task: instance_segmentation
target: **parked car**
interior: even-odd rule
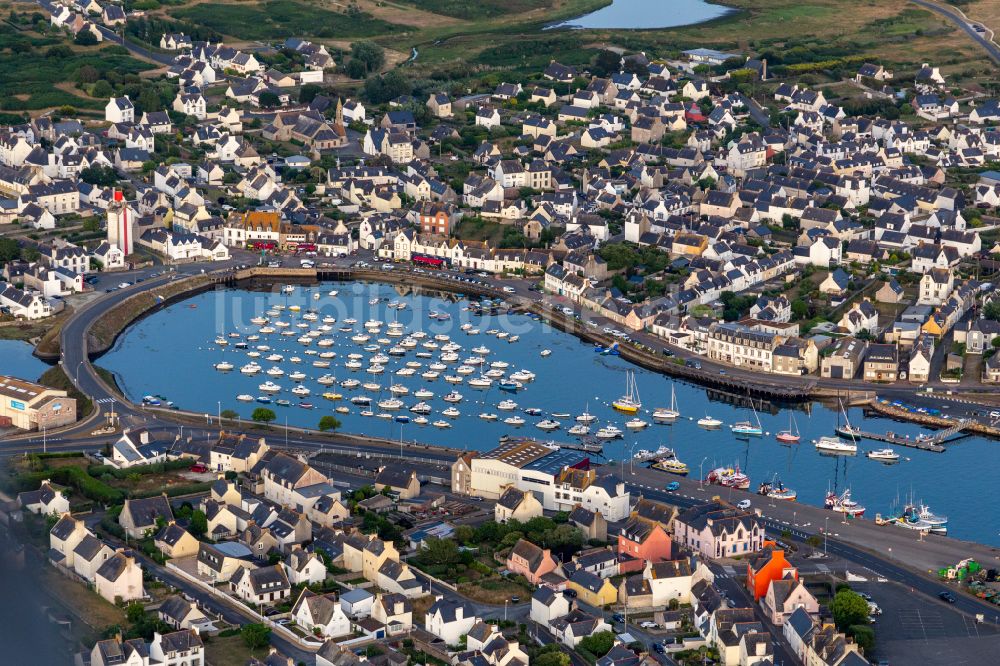
[[[657,626],[658,625],[654,622],[650,621],[647,620],[640,623],[640,627],[646,629],[656,628]]]
[[[653,643],[653,648],[656,653],[661,654],[665,654],[665,650],[664,645],[658,642],[654,642],[656,643]]]
[[[207,466],[201,463],[196,463],[189,468],[191,472],[200,473],[204,473],[208,471]]]
[[[515,289],[509,286],[504,286],[502,290],[506,293],[515,293]]]
[[[948,603],[952,604],[956,603],[956,599],[952,593],[948,591],[944,591],[938,594],[939,598],[940,598]]]
[[[131,283],[127,282],[123,282],[118,285],[118,289],[123,289],[127,288],[131,286]]]
[[[680,484],[676,481],[671,481],[673,482],[668,483],[666,487],[667,492],[668,491],[676,491],[680,488]]]
[[[614,613],[612,617],[613,621],[617,623],[624,623],[625,621],[624,615],[620,613]]]
[[[748,498],[740,501],[736,504],[737,508],[744,510],[748,510],[751,506],[751,502]]]
[[[571,598],[575,598],[578,596],[578,592],[576,590],[572,589],[568,589],[564,590],[564,596],[566,596]]]

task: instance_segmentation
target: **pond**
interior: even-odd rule
[[[724,16],[734,10],[723,6],[699,0],[613,0],[611,4],[588,14],[549,26],[550,28],[599,29],[656,29],[676,27],[701,23]]]
[[[738,464],[751,478],[751,490],[777,476],[798,493],[798,500],[820,506],[828,489],[851,487],[855,499],[868,507],[868,519],[911,496],[926,503],[937,513],[950,515],[950,535],[1000,546],[1000,516],[983,493],[987,478],[975,484],[958,480],[995,454],[996,443],[979,437],[966,437],[943,453],[897,448],[904,460],[891,467],[866,458],[863,451],[882,447],[873,442],[862,442],[856,457],[831,457],[818,454],[811,441],[832,433],[840,418],[836,406],[756,405],[765,435],[741,441],[728,429],[732,423],[755,418],[749,407],[723,402],[717,394],[633,366],[616,356],[597,354],[592,346],[522,314],[477,317],[469,309],[470,301],[463,297],[370,283],[331,283],[294,288],[290,294],[234,289],[204,293],[161,309],[131,326],[99,363],[114,373],[126,394],[135,402],[147,395],[160,395],[184,409],[212,415],[229,408],[246,420],[261,405],[277,412],[276,423],[316,428],[321,416],[334,415],[346,432],[480,450],[494,448],[502,435],[534,437],[559,442],[575,441],[566,431],[584,410],[598,417],[592,429],[614,423],[625,437],[605,444],[604,457],[617,462],[642,449],[674,448],[694,479],[717,466]],[[507,364],[507,375],[524,368],[536,376],[515,394],[499,390],[497,383],[479,390],[468,383],[494,363]],[[643,406],[639,415],[651,425],[635,433],[625,428],[628,417],[611,410],[610,403],[623,394],[631,371]],[[914,437],[922,431],[917,425],[864,416],[859,408],[848,411],[851,424],[873,432],[893,431]],[[423,345],[445,335],[462,348],[435,380],[420,376],[445,355]],[[388,351],[406,338],[392,337],[376,351],[363,350],[387,335],[391,321],[408,334],[420,331],[427,335],[414,347],[394,356]],[[681,418],[672,426],[651,424],[651,410],[670,405],[671,386],[675,388]],[[434,394],[423,399],[431,407],[427,425],[417,425],[409,408],[420,400],[412,394],[421,388]],[[444,380],[473,354],[486,359],[458,385]],[[789,427],[792,414],[802,443],[785,447],[775,440],[775,433]],[[399,410],[380,409],[375,403],[392,398],[389,388],[394,384],[407,387]],[[263,316],[288,326],[267,334],[249,320]],[[259,404],[260,386],[268,380],[280,386],[271,403]],[[721,420],[724,427],[714,431],[701,430],[695,421],[707,414]],[[350,398],[370,395],[374,414],[366,417]],[[351,378],[380,385],[378,389],[344,388],[339,383]],[[381,331],[360,342],[367,320],[383,321]],[[546,433],[536,426],[546,417],[561,421],[560,429]],[[374,354],[387,355],[381,374],[368,373]],[[240,373],[241,368],[253,359],[262,367],[254,377]],[[329,369],[314,367],[320,352],[331,353]],[[463,394],[462,402],[453,405],[442,400],[453,389]],[[410,416],[409,424],[376,417],[380,413]],[[317,332],[313,343],[303,346],[298,339],[311,330]],[[515,414],[526,421],[520,428],[502,422]],[[219,372],[213,367],[224,360],[234,364],[231,372]],[[353,370],[346,367],[352,353],[360,356],[360,366]],[[408,364],[421,364],[411,376],[398,375]],[[311,392],[300,398],[290,391],[299,384]],[[247,356],[261,343],[270,347],[255,358]],[[518,403],[510,412],[498,407],[506,399]],[[335,378],[333,386],[317,382],[324,374]],[[450,406],[460,412],[452,419],[441,414]],[[320,334],[323,317],[337,320]],[[343,395],[337,401],[322,398],[325,391]],[[287,308],[270,317],[265,311],[275,306]],[[306,375],[297,383],[288,376],[296,371]],[[508,333],[504,339],[487,333],[491,330]],[[434,421],[447,421],[448,428],[433,427]],[[525,414],[525,408],[538,408],[539,415]],[[270,354],[281,354],[282,360],[266,361]],[[482,420],[483,414],[497,414],[497,420]],[[290,401],[287,407],[276,406],[278,398]],[[311,403],[312,409],[299,408],[300,401]]]

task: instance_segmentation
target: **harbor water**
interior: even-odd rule
[[[850,488],[854,499],[867,507],[866,520],[889,513],[909,497],[927,504],[935,513],[949,515],[949,535],[1000,546],[1000,512],[990,508],[997,486],[989,473],[977,481],[968,470],[988,467],[999,443],[971,436],[949,444],[946,453],[933,453],[897,446],[902,461],[889,466],[866,458],[863,452],[883,447],[875,442],[860,442],[856,457],[820,456],[811,441],[833,433],[841,417],[837,405],[795,405],[793,413],[802,442],[783,446],[773,436],[789,426],[789,405],[756,405],[764,435],[740,440],[730,430],[728,425],[755,417],[741,396],[725,396],[632,366],[617,356],[596,353],[593,347],[524,314],[473,315],[464,297],[373,283],[329,283],[297,287],[290,293],[229,289],[205,293],[165,307],[129,327],[98,364],[114,372],[121,387],[134,402],[151,395],[213,418],[220,410],[232,410],[247,420],[255,408],[265,406],[277,412],[276,424],[316,428],[322,415],[335,415],[347,432],[476,450],[491,449],[502,435],[533,437],[558,442],[576,441],[566,431],[584,410],[598,417],[591,430],[610,423],[622,429],[625,437],[605,443],[603,462],[628,466],[635,451],[671,447],[696,479],[718,466],[738,466],[751,477],[751,490],[776,477],[798,493],[798,501],[820,506],[828,490]],[[420,400],[411,394],[421,387],[433,392],[427,426],[362,415],[349,398],[369,394],[375,414],[385,411],[374,404],[389,397],[391,384],[404,384],[411,392],[400,397],[404,408],[388,413],[416,418],[407,408]],[[370,354],[362,348],[386,337],[387,325],[395,320],[408,333],[421,330],[428,335],[403,356],[389,356],[383,374],[368,374]],[[523,369],[536,374],[518,393],[469,387],[468,382],[495,361],[507,362],[506,374]],[[610,403],[625,393],[628,371],[633,371],[642,407],[638,416],[651,424],[636,433],[624,427],[630,417],[611,410]],[[420,377],[442,352],[422,346],[437,334],[461,346],[458,362],[449,364],[434,381]],[[851,424],[873,432],[892,431],[915,438],[922,430],[918,425],[865,417],[859,408],[847,410]],[[489,349],[484,364],[457,386],[443,380],[482,345]],[[303,346],[297,340],[307,329],[294,327],[301,322],[316,330],[326,316],[337,320],[321,337],[333,339],[332,347]],[[284,389],[271,398],[290,400],[290,407],[237,401],[237,395],[263,396],[258,385],[270,380]],[[654,425],[650,414],[656,407],[669,407],[672,385],[682,417],[672,425]],[[249,321],[276,305],[287,307],[271,319],[290,324],[267,335]],[[300,408],[288,373],[304,372],[312,409]],[[350,340],[371,319],[383,321],[381,331],[362,344]],[[381,391],[341,388],[338,383],[349,378],[380,384]],[[318,356],[305,354],[306,349],[335,352],[328,369],[311,366]],[[707,414],[724,422],[719,430],[705,431],[694,423]],[[545,433],[535,425],[547,417],[561,422],[560,429]],[[255,376],[242,375],[239,368],[252,359],[264,370]],[[350,353],[362,354],[361,368],[353,371],[344,366]],[[407,363],[422,363],[412,377],[395,375]],[[254,332],[261,336],[245,350],[233,347]],[[246,353],[262,343],[272,348],[254,360]],[[454,406],[441,399],[455,389],[464,399]],[[334,376],[338,384],[323,387],[315,380],[326,373]],[[516,343],[486,333],[491,329],[518,336]],[[518,428],[501,421],[516,413],[526,422]],[[505,398],[518,403],[514,412],[496,409]],[[224,360],[234,364],[231,372],[219,372],[213,367]],[[357,320],[350,333],[339,331],[348,317]],[[382,354],[405,338],[393,337],[378,352]],[[449,419],[440,413],[451,405],[461,414]],[[328,390],[344,395],[336,402],[321,397]],[[302,314],[314,309],[319,320],[303,322]],[[286,374],[274,377],[264,373],[276,365]],[[479,329],[478,336],[461,330],[464,323]],[[284,355],[279,363],[264,360],[271,353]],[[497,414],[497,421],[481,420],[480,413]],[[537,417],[523,413],[525,407],[542,411]],[[450,428],[433,427],[438,420],[448,421]],[[416,358],[416,352],[431,353],[434,358]],[[350,408],[347,414],[333,412],[337,406]],[[281,337],[280,330],[295,330],[295,335]],[[390,303],[405,304],[405,309],[389,308]],[[664,485],[674,478],[664,473]]]
[[[0,375],[7,375],[31,381],[37,381],[42,374],[50,367],[32,354],[34,348],[26,342],[15,340],[0,340]]]
[[[646,30],[676,27],[701,23],[722,17],[734,11],[727,7],[702,0],[612,0],[611,4],[588,14],[549,26],[550,28],[599,29],[630,29]]]

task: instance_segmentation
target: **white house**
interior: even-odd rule
[[[292,609],[291,614],[297,625],[309,632],[317,632],[323,636],[331,638],[349,635],[351,631],[351,621],[336,598],[336,593],[321,595],[315,593],[306,588],[302,592]]]
[[[440,638],[448,645],[455,645],[459,644],[461,636],[467,634],[478,619],[473,608],[465,603],[438,596],[436,601],[427,611],[425,617],[425,629]]]
[[[135,107],[127,95],[122,97],[114,97],[110,99],[105,108],[105,120],[112,123],[125,123],[130,124],[135,122]]]
[[[547,586],[541,586],[532,594],[530,614],[531,620],[540,624],[545,627],[549,627],[552,621],[568,614],[572,608],[572,604],[569,598],[563,594]]]

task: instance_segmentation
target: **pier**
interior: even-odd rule
[[[970,419],[965,419],[952,423],[949,427],[934,434],[912,438],[898,435],[890,431],[882,434],[855,429],[839,428],[838,433],[845,437],[856,439],[867,439],[886,443],[894,445],[934,452],[943,452],[947,449],[942,445],[948,442],[950,438],[973,425],[974,421]]]

